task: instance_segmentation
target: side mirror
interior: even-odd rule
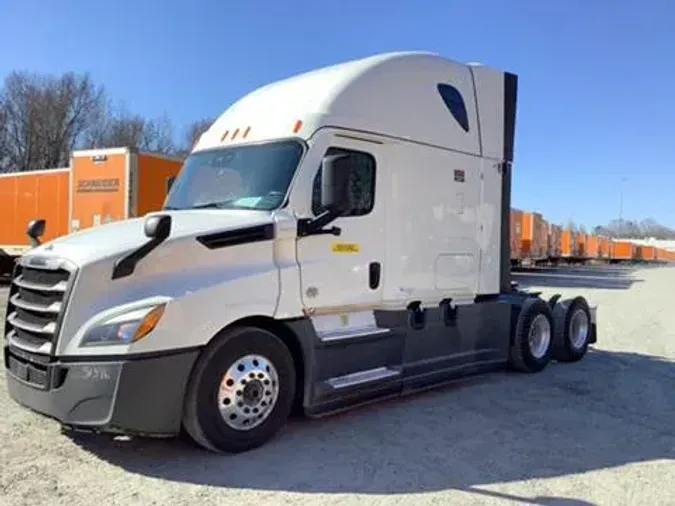
[[[46,219],[36,219],[29,222],[27,229],[27,234],[31,240],[34,247],[40,246],[40,242],[39,238],[44,235],[46,228]]]
[[[353,207],[349,185],[355,165],[353,160],[353,156],[346,154],[327,155],[322,162],[322,175],[321,202],[322,206],[332,214],[338,216],[350,211]]]
[[[167,215],[153,215],[146,218],[144,225],[144,232],[147,237],[158,241],[162,241],[170,235],[171,229],[171,222],[172,224],[171,216]]]

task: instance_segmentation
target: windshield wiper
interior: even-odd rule
[[[216,201],[193,205],[188,209],[199,209],[216,208],[220,208],[229,204],[239,198],[232,198],[226,200],[220,201]]]
[[[234,204],[232,203],[239,198],[235,198],[219,201],[208,202],[200,204],[196,204],[188,207],[179,207],[167,206],[162,209],[165,210],[182,210],[205,209],[241,209],[252,210],[256,209],[249,206]]]

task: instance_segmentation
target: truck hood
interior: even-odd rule
[[[241,210],[182,210],[150,213],[144,217],[125,220],[97,226],[64,236],[43,244],[26,253],[26,257],[37,255],[56,256],[66,258],[79,267],[130,251],[140,246],[148,240],[144,233],[144,223],[148,215],[169,214],[172,218],[171,234],[166,241],[167,243],[201,234],[207,232],[233,230],[249,226],[273,223],[272,212]]]

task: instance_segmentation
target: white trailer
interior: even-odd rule
[[[552,360],[579,361],[596,338],[595,311],[582,296],[563,301],[517,290],[510,282],[509,251],[510,188],[516,112],[517,76],[482,66],[461,64],[433,54],[408,52],[379,55],[317,70],[264,86],[231,105],[200,138],[172,187],[162,211],[74,233],[39,246],[22,256],[14,273],[7,310],[5,356],[9,394],[18,402],[75,429],[171,437],[184,429],[197,442],[213,451],[240,452],[264,444],[281,429],[294,407],[312,418],[504,367],[526,372],[539,372]],[[40,236],[40,221],[29,226],[31,236]]]

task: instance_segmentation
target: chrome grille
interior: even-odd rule
[[[50,354],[56,341],[72,273],[56,260],[52,260],[51,264],[30,259],[27,261],[37,263],[41,266],[17,264],[10,289],[5,326],[5,335],[10,344],[30,352]]]

